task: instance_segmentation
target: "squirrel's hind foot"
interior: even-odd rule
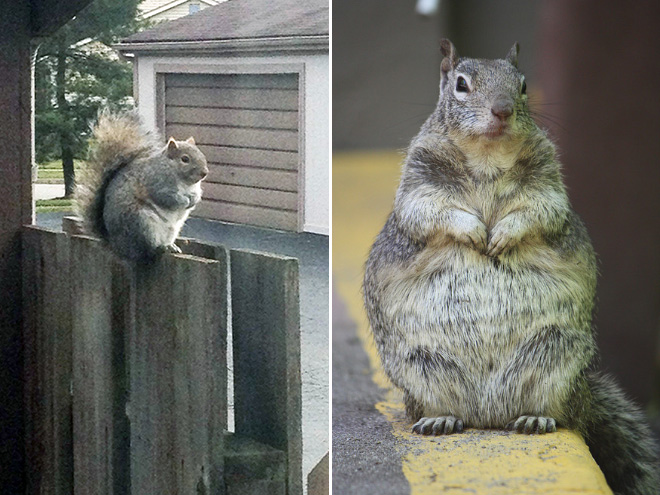
[[[556,421],[552,418],[547,417],[525,416],[520,416],[517,420],[510,422],[505,428],[516,431],[518,433],[531,434],[535,433],[542,434],[548,433],[556,431]]]
[[[165,252],[173,253],[178,254],[182,253],[182,250],[174,243],[171,244],[164,247]]]
[[[443,417],[430,418],[424,417],[412,426],[412,432],[424,435],[439,435],[457,433],[461,433],[463,430],[463,421],[452,416],[441,416]]]

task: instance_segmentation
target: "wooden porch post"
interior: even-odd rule
[[[24,445],[22,341],[21,226],[33,222],[32,179],[33,133],[33,97],[31,59],[31,37],[48,34],[62,25],[91,0],[14,0],[5,5],[0,20],[0,485],[3,493],[23,493],[25,484]]]
[[[22,372],[21,299],[21,250],[20,233],[21,225],[31,223],[33,214],[31,174],[32,152],[32,85],[30,49],[30,2],[12,2],[0,17],[0,361],[0,464],[0,485],[6,493],[22,493],[24,489],[24,470]]]

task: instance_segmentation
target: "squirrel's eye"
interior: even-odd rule
[[[523,80],[521,88],[521,94],[526,94],[527,87],[526,82],[523,78]]]
[[[456,87],[456,91],[461,92],[468,92],[469,90],[468,85],[465,79],[461,76],[460,75],[457,79]]]
[[[190,161],[190,159],[188,155],[182,155],[181,157],[181,161],[184,163],[189,163]]]

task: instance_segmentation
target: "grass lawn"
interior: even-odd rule
[[[37,182],[41,181],[48,181],[59,180],[63,182],[63,174],[61,160],[55,160],[38,164],[37,178]],[[36,200],[36,212],[68,212],[73,210],[72,199],[54,198],[56,199]],[[78,170],[82,163],[80,160],[74,160],[74,170]]]
[[[73,199],[58,198],[53,199],[36,200],[36,212],[64,212],[73,210]]]
[[[61,160],[56,160],[37,164],[38,168],[37,175],[37,180],[54,179],[58,179],[63,180],[63,176]],[[78,160],[74,160],[74,170],[77,170],[81,167],[82,161]]]

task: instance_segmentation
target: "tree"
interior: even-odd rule
[[[137,6],[140,0],[95,0],[68,23],[50,37],[41,39],[37,49],[35,68],[35,142],[37,162],[61,157],[65,183],[65,196],[69,197],[73,193],[75,181],[74,158],[83,158],[86,152],[91,123],[103,106],[118,109],[132,105],[132,71],[129,63],[120,60],[109,46],[138,29]]]

